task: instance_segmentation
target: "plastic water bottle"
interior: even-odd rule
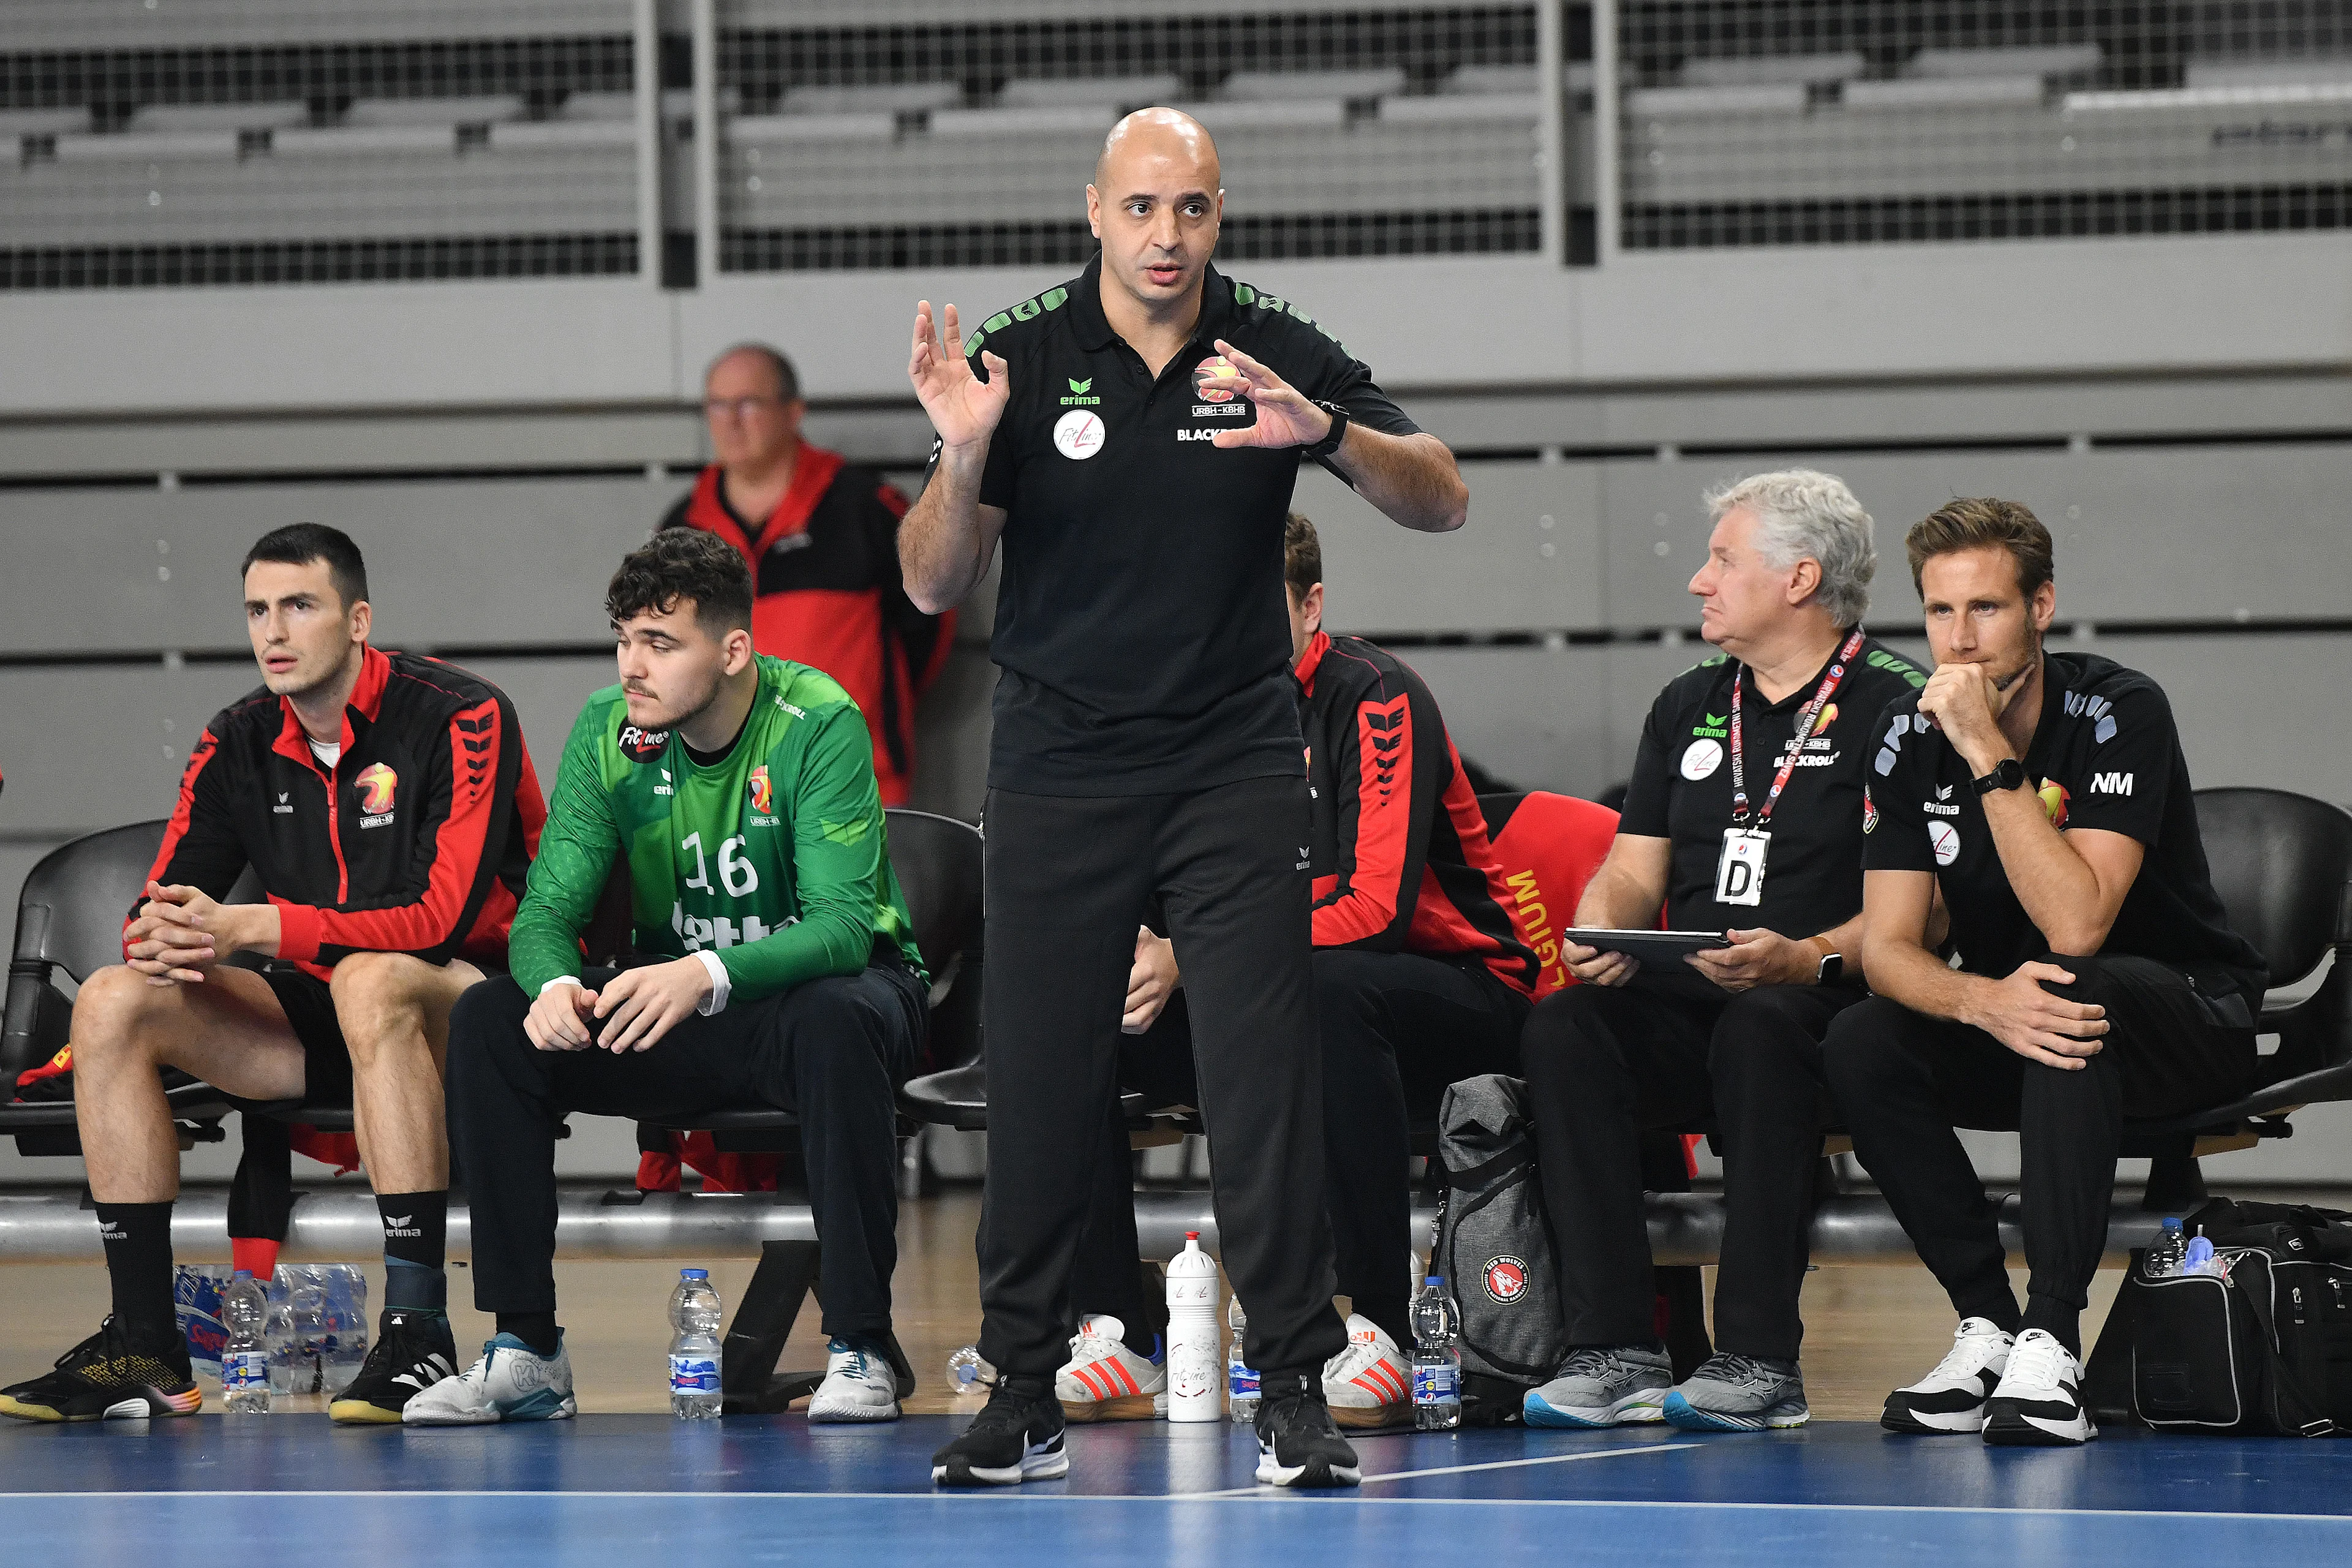
[[[331,1396],[341,1394],[355,1378],[365,1360],[370,1340],[366,1275],[350,1263],[324,1266],[320,1362],[321,1390]]]
[[[2163,1222],[2161,1231],[2146,1254],[2145,1273],[2147,1278],[2154,1279],[2177,1275],[2181,1272],[2186,1255],[2186,1243],[2181,1218],[2168,1216]]]
[[[1412,1363],[1412,1389],[1416,1427],[1422,1430],[1446,1430],[1459,1427],[1461,1417],[1461,1382],[1457,1310],[1446,1290],[1445,1277],[1432,1272],[1413,1304],[1412,1318],[1414,1342]]]
[[[2181,1272],[2188,1275],[2221,1275],[2224,1271],[2216,1259],[2213,1247],[2210,1239],[2200,1234],[2188,1240]]]
[[[947,1362],[947,1377],[950,1393],[957,1395],[977,1393],[994,1386],[998,1379],[997,1370],[982,1358],[975,1344],[966,1344],[951,1353]]]
[[[1227,1356],[1228,1414],[1233,1424],[1254,1425],[1260,1404],[1260,1380],[1258,1371],[1247,1365],[1244,1358],[1245,1312],[1237,1293],[1231,1298],[1227,1315],[1230,1335]]]
[[[323,1385],[321,1361],[325,1336],[325,1273],[316,1267],[279,1265],[268,1291],[269,1310],[265,1342],[269,1354],[270,1380],[275,1393],[286,1395],[318,1394]]]
[[[1218,1275],[1214,1260],[1200,1249],[1198,1232],[1188,1232],[1185,1248],[1171,1260],[1167,1269],[1169,1420],[1173,1423],[1213,1422],[1220,1418],[1219,1373]]]
[[[270,1359],[263,1342],[270,1310],[262,1287],[248,1271],[237,1270],[221,1303],[222,1321],[226,1332],[222,1353],[223,1385],[226,1410],[232,1414],[269,1414],[272,1397]]]
[[[721,1346],[718,1337],[722,1317],[721,1300],[703,1268],[684,1268],[671,1300],[669,1316],[675,1333],[669,1351],[669,1373],[672,1414],[680,1420],[711,1419],[721,1414]]]

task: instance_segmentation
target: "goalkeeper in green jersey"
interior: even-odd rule
[[[568,739],[539,852],[509,941],[511,975],[472,987],[452,1013],[449,1056],[450,1133],[470,1190],[476,1302],[498,1325],[478,1363],[408,1401],[404,1420],[428,1426],[568,1416],[576,1409],[555,1310],[553,1151],[557,1127],[568,1112],[669,1120],[722,1108],[769,1105],[798,1114],[816,1226],[824,1250],[823,1326],[830,1340],[828,1374],[808,1407],[811,1421],[895,1420],[900,1411],[887,1355],[896,1213],[895,1089],[913,1070],[925,1037],[927,980],[888,856],[867,724],[840,685],[815,668],[752,652],[751,576],[739,552],[712,534],[680,529],[662,532],[625,559],[607,592],[622,683],[592,696]],[[583,966],[581,940],[616,860],[629,871],[634,948],[644,962],[618,972]]]

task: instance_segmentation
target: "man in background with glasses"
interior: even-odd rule
[[[800,433],[806,408],[795,369],[783,353],[750,342],[721,353],[707,372],[703,404],[713,459],[660,524],[699,528],[729,542],[743,554],[755,580],[752,637],[757,652],[822,668],[845,689],[866,718],[884,805],[907,805],[915,774],[915,700],[940,670],[952,640],[954,612],[928,616],[914,606],[902,587],[895,533],[908,501],[871,469],[848,464],[840,454],[807,444]]]

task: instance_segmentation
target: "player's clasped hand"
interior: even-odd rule
[[[525,1017],[524,1034],[535,1047],[543,1051],[569,1051],[585,1048],[593,1040],[587,1021],[593,1017],[599,994],[574,984],[553,984],[538,995]]]
[[[1214,345],[1233,371],[1202,379],[1202,390],[1219,390],[1248,396],[1255,409],[1255,420],[1247,427],[1218,430],[1212,444],[1222,448],[1309,446],[1323,440],[1330,429],[1331,415],[1301,394],[1265,364],[1222,339]]]
[[[203,918],[219,906],[196,887],[166,886],[152,880],[145,885],[148,900],[124,931],[126,963],[155,985],[203,983],[203,969],[217,958],[215,938],[202,927]]]
[[[691,956],[625,971],[606,984],[593,1004],[593,1016],[608,1019],[594,1043],[617,1054],[632,1049],[642,1051],[655,1045],[676,1025],[693,1015],[711,991],[710,975],[699,959]]]
[[[2011,1051],[2043,1065],[2068,1070],[2079,1070],[2104,1047],[2101,1037],[2110,1027],[2102,1006],[2074,1002],[2046,990],[2042,981],[2071,984],[2076,977],[2055,965],[2030,961],[1987,989],[1972,1017],[1963,1019],[1991,1034]]]
[[[1148,1031],[1162,1011],[1179,982],[1179,970],[1171,942],[1139,926],[1122,1016],[1122,1033],[1139,1036]]]
[[[1639,961],[1626,954],[1563,942],[1559,950],[1560,959],[1570,973],[1582,983],[1608,987],[1622,986],[1629,982],[1641,967]]]

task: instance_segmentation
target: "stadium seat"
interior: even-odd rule
[[[1678,74],[1681,81],[1687,86],[1737,86],[1768,84],[1820,84],[1849,80],[1865,74],[1867,64],[1858,50],[1807,55],[1758,55],[1716,58],[1695,57],[1685,61]]]
[[[1137,108],[1174,103],[1183,91],[1182,79],[1172,71],[1141,76],[1034,79],[1015,79],[1005,83],[994,100],[1000,107],[1106,106],[1124,112]]]

